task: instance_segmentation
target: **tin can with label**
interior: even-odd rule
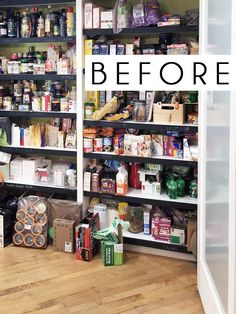
[[[89,153],[93,152],[93,139],[88,138],[84,138],[84,153]]]
[[[85,119],[91,119],[93,118],[94,108],[94,103],[86,102],[84,105],[84,111]]]
[[[107,152],[111,152],[113,149],[113,143],[112,145],[113,141],[113,138],[111,137],[104,137],[103,140],[103,151]]]
[[[103,138],[95,138],[94,141],[94,152],[102,152],[103,150]]]

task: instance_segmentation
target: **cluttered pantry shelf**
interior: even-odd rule
[[[12,181],[13,180],[9,180],[4,182],[3,188],[11,189],[15,189],[28,190],[40,192],[45,193],[57,193],[63,195],[68,195],[76,197],[77,193],[77,188],[72,188],[56,186],[48,184],[44,184],[36,183],[35,184],[29,183],[23,183]]]
[[[134,129],[151,131],[152,130],[159,131],[163,131],[165,132],[169,130],[172,131],[197,132],[196,133],[198,132],[198,125],[192,124],[157,124],[150,122],[146,122],[122,121],[123,120],[117,121],[95,120],[86,120],[85,118],[84,122],[84,126],[94,127],[98,127],[102,128],[106,127],[117,128],[123,128],[127,129],[131,128]]]
[[[2,145],[1,150],[1,151],[6,153],[13,154],[33,154],[51,156],[49,155],[64,156],[76,156],[77,154],[77,150],[73,149],[60,148],[56,147],[34,147],[14,146],[7,146],[3,147]]]
[[[189,254],[193,254],[187,250],[187,246],[185,245],[174,244],[166,241],[155,240],[151,235],[146,235],[143,233],[132,233],[127,231],[123,233],[124,239],[124,243],[127,244],[138,245],[140,246],[152,248],[164,250],[176,252]]]
[[[158,196],[151,194],[146,194],[142,195],[142,191],[134,189],[130,188],[128,192],[125,196],[109,194],[96,192],[92,192],[84,191],[84,196],[87,197],[91,197],[116,200],[123,202],[140,204],[144,204],[157,205],[166,207],[171,207],[183,209],[196,210],[197,208],[198,200],[187,196],[181,198],[175,199],[170,199],[168,195],[164,193]]]
[[[85,36],[89,36],[91,37],[101,35],[99,36],[105,35],[109,36],[132,35],[142,35],[155,34],[166,33],[170,33],[175,34],[173,33],[194,32],[199,32],[199,28],[198,25],[174,25],[172,26],[164,26],[160,27],[160,26],[147,27],[127,28],[123,29],[120,33],[115,34],[112,29],[84,29],[83,31],[83,35]]]
[[[9,80],[29,80],[40,81],[51,80],[55,81],[60,80],[58,81],[72,80],[76,80],[76,75],[67,75],[49,74],[38,75],[34,74],[0,74],[0,81]]]
[[[64,43],[62,42],[69,43],[74,43],[76,42],[76,38],[75,36],[67,37],[68,36],[64,37],[59,36],[55,37],[38,37],[20,38],[1,38],[0,43],[0,45],[11,45],[29,43]]]
[[[94,159],[101,160],[114,160],[126,162],[131,162],[159,164],[168,165],[180,166],[193,167],[197,166],[197,161],[193,160],[189,160],[164,156],[160,156],[156,158],[154,157],[147,158],[143,157],[121,155],[119,155],[112,153],[101,152],[103,153],[92,152],[94,153],[84,153],[84,158]]]

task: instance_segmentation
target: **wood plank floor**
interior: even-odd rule
[[[37,250],[12,247],[0,249],[0,314],[23,313],[49,314],[54,313],[75,313],[96,314],[105,313],[109,314],[124,313],[128,314],[155,313],[161,314],[170,313],[179,314],[204,313],[201,305],[196,286],[196,267],[194,263],[154,256],[135,253],[126,253],[126,265],[119,267],[104,267],[98,256],[90,263],[76,261],[73,255],[55,252],[51,247],[46,250]]]

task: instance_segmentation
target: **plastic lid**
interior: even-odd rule
[[[67,12],[71,13],[75,12],[74,11],[73,7],[68,7],[67,10]]]

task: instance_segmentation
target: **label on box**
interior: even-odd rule
[[[115,267],[117,265],[123,265],[123,244],[114,244],[114,263]]]
[[[72,251],[72,243],[70,242],[65,242],[65,252],[71,253]]]

